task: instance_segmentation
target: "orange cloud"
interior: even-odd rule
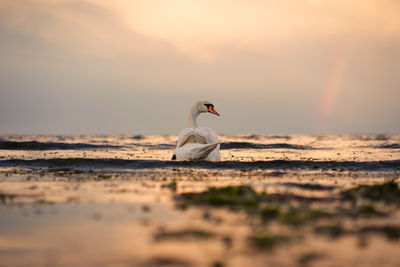
[[[93,46],[97,43],[113,43],[111,37],[121,28],[127,27],[119,34],[126,35],[128,29],[137,34],[172,45],[183,53],[193,58],[208,61],[213,60],[225,46],[261,51],[296,42],[306,42],[314,40],[333,40],[345,37],[362,38],[400,39],[400,21],[398,17],[400,10],[400,2],[389,0],[357,0],[353,1],[337,0],[317,0],[251,1],[209,0],[197,1],[175,0],[135,0],[131,1],[117,0],[111,2],[103,0],[83,0],[79,1],[63,0],[45,0],[31,1],[1,1],[0,8],[15,13],[8,20],[24,30],[34,30],[36,34],[48,40],[69,42],[83,40]],[[34,25],[26,23],[33,9],[38,10],[53,20]],[[63,27],[54,27],[53,22],[62,21]],[[121,24],[117,27],[112,27],[110,21]],[[104,11],[108,12],[108,18],[104,18]],[[67,26],[76,25],[72,30]],[[91,16],[87,16],[88,10]]]
[[[361,37],[368,35],[377,38],[400,38],[400,24],[398,17],[400,6],[397,2],[388,0],[369,0],[347,1],[343,0],[263,1],[239,1],[217,0],[194,1],[176,0],[172,1],[154,0],[137,1],[113,1],[112,3],[102,2],[107,7],[114,10],[131,29],[141,34],[168,42],[185,52],[194,56],[203,56],[212,58],[223,45],[231,45],[247,49],[264,49],[269,47],[293,42],[306,41],[310,39],[331,38],[335,36],[356,36]]]

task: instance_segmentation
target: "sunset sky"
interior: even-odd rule
[[[186,126],[189,108],[196,100],[209,100],[222,116],[202,115],[199,119],[199,125],[213,128],[219,133],[313,134],[320,133],[346,134],[351,133],[400,133],[400,1],[396,0],[263,0],[204,0],[200,1],[170,0],[1,0],[0,5],[0,134],[115,134],[162,133],[176,134]]]

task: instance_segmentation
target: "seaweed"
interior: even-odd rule
[[[359,232],[362,233],[370,232],[383,233],[389,241],[399,241],[400,239],[400,226],[387,225],[385,226],[371,226],[362,228]]]
[[[257,234],[253,234],[248,237],[248,241],[251,246],[256,249],[270,251],[278,245],[284,244],[289,242],[290,241],[290,237],[281,235],[275,235]]]
[[[225,266],[222,262],[218,261],[212,263],[212,267],[224,267]]]
[[[267,222],[278,218],[281,212],[280,211],[277,207],[273,207],[267,206],[263,208],[262,208],[260,212],[261,217],[264,222]]]
[[[400,227],[388,226],[386,226],[382,228],[383,233],[385,234],[388,239],[392,241],[396,241],[400,240]]]
[[[343,192],[342,195],[345,199],[351,200],[352,202],[356,202],[360,199],[364,199],[376,201],[382,201],[386,203],[395,203],[400,204],[400,190],[397,184],[394,180],[392,180],[381,184],[367,185],[360,185],[354,188],[352,188]]]
[[[194,265],[190,262],[184,259],[180,259],[172,256],[163,256],[159,255],[161,256],[156,256],[149,259],[138,265],[141,266],[170,266],[185,267],[189,267]]]
[[[342,224],[334,224],[330,225],[318,226],[314,227],[314,232],[318,234],[319,234],[327,235],[332,238],[337,238],[342,235],[343,235],[345,231],[341,225]]]
[[[154,240],[159,241],[164,241],[173,239],[174,240],[198,239],[207,239],[212,238],[216,235],[213,233],[205,230],[199,229],[188,229],[171,231],[161,230],[154,234]]]
[[[307,206],[302,206],[298,207],[291,207],[285,212],[281,212],[278,217],[278,218],[281,223],[288,224],[296,226],[303,224],[307,222],[312,221],[319,219],[323,217],[327,217],[331,216],[331,214],[327,212],[320,210],[315,209],[311,209]]]
[[[384,212],[378,211],[375,207],[375,206],[370,203],[354,207],[351,209],[347,209],[339,210],[339,214],[343,216],[356,218],[359,217],[367,218],[376,217],[383,217],[388,216],[388,214]]]
[[[180,195],[183,199],[187,207],[188,204],[201,205],[207,205],[221,207],[226,207],[236,211],[243,210],[252,215],[259,215],[264,223],[270,222],[272,220],[276,220],[281,223],[296,226],[303,224],[309,221],[316,220],[323,217],[331,216],[331,213],[316,209],[311,209],[306,203],[299,206],[290,206],[286,209],[280,208],[279,205],[284,203],[285,205],[290,203],[291,198],[277,199],[275,195],[270,195],[263,193],[258,193],[248,186],[228,186],[219,188],[211,187],[206,191],[199,193],[185,193]]]
[[[173,181],[167,184],[162,185],[161,187],[164,188],[169,188],[171,191],[176,192],[177,188],[177,183],[174,179]]]
[[[181,195],[186,202],[190,204],[205,204],[213,206],[227,206],[235,210],[244,208],[247,209],[257,208],[259,204],[260,200],[260,196],[249,186],[229,186],[220,188],[212,187],[207,191],[200,193],[185,193]]]
[[[102,175],[98,175],[99,179],[104,180],[108,180],[112,178],[112,175],[100,174]]]
[[[276,220],[281,223],[290,225],[294,226],[298,226],[310,221],[314,221],[323,217],[328,217],[332,215],[327,212],[321,210],[315,209],[311,209],[306,205],[302,205],[298,207],[290,206],[286,211],[281,209],[281,210],[276,207],[270,207],[268,206],[261,209],[260,213],[262,218],[264,222],[268,222],[272,220]]]
[[[308,252],[308,253],[301,254],[297,260],[299,266],[307,266],[316,260],[320,259],[320,258],[324,257],[324,255],[320,253],[312,252]]]

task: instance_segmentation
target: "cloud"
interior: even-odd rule
[[[398,62],[400,62],[400,41],[397,15],[399,10],[399,2],[387,0],[343,1],[324,0],[276,1],[157,1],[153,0],[135,1],[3,0],[0,4],[0,107],[2,131],[39,132],[45,128],[49,132],[175,132],[186,125],[186,110],[195,100],[204,99],[212,100],[223,116],[223,121],[202,119],[208,125],[224,133],[245,132],[315,132],[316,111],[323,96],[322,90],[334,72],[336,90],[327,102],[326,129],[332,132],[400,130],[396,120],[400,110],[395,100],[399,98]],[[331,68],[343,44],[347,47],[341,58],[346,67],[335,73]],[[380,122],[368,122],[371,117]],[[353,121],[358,126],[351,127]]]
[[[269,49],[276,46],[287,45],[293,42],[309,42],[309,40],[333,40],[339,38],[359,37],[382,38],[400,38],[400,23],[397,18],[400,11],[400,4],[392,0],[365,0],[351,1],[340,0],[260,1],[240,1],[218,0],[193,1],[177,0],[172,1],[152,0],[138,1],[115,1],[111,4],[101,3],[115,11],[128,26],[136,32],[171,43],[183,52],[197,58],[214,59],[225,46],[235,46],[239,48],[257,50]]]
[[[1,8],[7,16],[7,22],[24,31],[33,33],[50,42],[63,42],[71,45],[83,43],[99,54],[112,55],[111,46],[115,50],[133,51],[140,49],[153,52],[157,47],[156,42],[144,44],[134,38],[138,35],[158,41],[158,43],[169,44],[191,58],[206,62],[214,61],[228,47],[256,51],[264,51],[279,46],[286,46],[294,43],[305,43],[317,40],[333,41],[344,38],[363,39],[369,38],[378,39],[400,40],[400,22],[397,18],[400,11],[400,4],[394,0],[364,0],[350,1],[340,0],[260,1],[256,0],[250,1],[209,0],[197,1],[173,0],[169,1],[157,0],[116,1],[92,0],[72,1],[44,0],[34,1],[30,0],[14,1],[2,1]],[[109,51],[105,54],[101,48],[105,48]],[[140,43],[135,45],[133,41]]]

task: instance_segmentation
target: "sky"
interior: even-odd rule
[[[221,115],[201,114],[198,125],[210,127],[222,134],[242,134],[253,133],[276,134],[327,134],[400,133],[400,0],[236,0],[39,0],[0,0],[0,134],[177,134],[182,129],[188,127],[187,119],[190,106],[198,100],[209,100]]]

